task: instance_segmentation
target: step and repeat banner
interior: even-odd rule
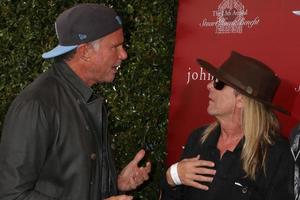
[[[207,84],[212,80],[212,76],[204,70],[201,66],[197,64],[196,59],[199,58],[206,60],[216,66],[220,66],[229,56],[232,50],[251,57],[257,58],[272,68],[282,80],[279,90],[275,98],[274,102],[284,107],[292,113],[291,117],[277,112],[281,124],[283,135],[288,137],[292,128],[300,119],[300,21],[300,16],[296,15],[300,9],[300,0],[284,0],[268,1],[254,0],[250,1],[242,0],[179,0],[176,34],[176,41],[174,57],[168,129],[168,157],[167,164],[172,164],[178,159],[182,151],[183,146],[192,130],[215,120],[207,114],[208,96]]]

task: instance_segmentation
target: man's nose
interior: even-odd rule
[[[120,51],[120,52],[119,56],[121,60],[125,60],[128,56],[126,50],[122,47]]]
[[[210,90],[213,88],[213,81],[210,81],[207,85],[207,89]]]

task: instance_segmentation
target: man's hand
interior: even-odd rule
[[[135,189],[145,181],[149,179],[149,174],[151,170],[151,163],[149,162],[146,163],[146,166],[142,167],[138,167],[138,163],[142,160],[145,155],[145,151],[142,149],[136,154],[134,158],[121,172],[118,177],[118,189],[121,191],[129,191]]]
[[[104,199],[107,200],[131,200],[134,198],[132,196],[122,195],[117,195],[119,196],[114,196]]]
[[[198,156],[188,159],[184,159],[179,162],[177,166],[177,172],[182,184],[185,185],[204,190],[208,190],[209,188],[205,185],[200,183],[206,182],[210,183],[213,179],[214,174],[215,176],[216,170],[212,169],[210,169],[210,167],[214,167],[214,163],[210,161],[202,160],[200,160],[200,156],[198,154]],[[170,167],[167,171],[166,176],[168,184],[172,186],[176,186],[172,179],[170,173]]]

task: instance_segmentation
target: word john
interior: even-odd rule
[[[190,66],[188,69],[187,76],[187,80],[186,84],[188,85],[191,81],[201,80],[199,81],[206,80],[213,80],[213,76],[209,73],[205,72],[203,68],[201,67],[200,66],[200,71],[191,71],[191,70]]]

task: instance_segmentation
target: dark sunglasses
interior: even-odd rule
[[[216,78],[214,78],[213,81],[213,85],[216,90],[222,90],[225,86],[226,84],[222,81]]]

